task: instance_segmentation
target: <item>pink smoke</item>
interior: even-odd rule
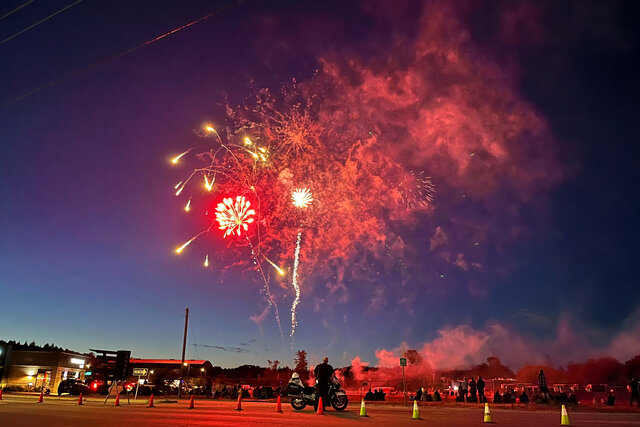
[[[625,324],[625,329],[611,338],[608,343],[599,346],[591,345],[584,335],[578,333],[568,317],[561,318],[553,338],[547,339],[539,339],[525,336],[515,331],[510,327],[499,322],[489,322],[484,328],[479,330],[467,325],[461,325],[440,329],[436,338],[415,347],[424,359],[423,364],[431,369],[443,369],[464,368],[483,363],[489,356],[497,356],[503,364],[515,370],[529,364],[551,364],[561,366],[571,362],[580,362],[588,359],[609,356],[624,361],[640,353],[640,310],[630,317]],[[396,367],[401,356],[408,347],[407,343],[403,343],[399,346],[391,349],[380,349],[375,352],[378,367]]]

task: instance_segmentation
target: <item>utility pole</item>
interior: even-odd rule
[[[187,333],[189,313],[189,309],[187,306],[185,316],[185,322],[183,340],[182,350],[182,354],[180,368],[180,381],[178,391],[178,399],[182,398],[181,397],[181,393],[183,384],[183,371],[185,359],[185,354],[187,338]]]
[[[406,384],[405,379],[405,367],[406,366],[402,365],[403,383],[404,405],[405,404],[406,406],[407,400]]]
[[[407,361],[406,357],[401,357],[400,360],[400,366],[402,367],[403,381],[403,386],[404,402],[405,406],[407,402],[406,399],[407,395],[406,394],[405,372],[405,367],[407,363]]]

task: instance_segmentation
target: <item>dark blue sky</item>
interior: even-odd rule
[[[250,319],[265,307],[257,284],[234,276],[221,283],[217,274],[200,268],[200,254],[176,257],[172,249],[193,232],[170,189],[180,178],[166,160],[194,143],[193,130],[206,121],[220,121],[218,104],[226,95],[237,104],[249,93],[249,86],[276,88],[289,79],[309,80],[325,57],[349,57],[366,62],[394,55],[394,42],[415,38],[423,6],[417,2],[400,3],[385,16],[385,4],[345,2],[246,1],[182,32],[110,61],[112,56],[226,5],[220,1],[161,2],[85,1],[0,46],[0,267],[0,338],[59,344],[82,352],[90,348],[132,349],[137,357],[180,357],[183,307],[190,306],[192,314],[188,357],[202,357],[226,366],[277,359],[291,363],[283,353],[271,315],[259,325]],[[633,2],[582,2],[546,3],[474,2],[457,7],[452,16],[467,30],[475,53],[501,69],[514,91],[547,121],[561,178],[537,187],[530,200],[517,206],[517,212],[502,219],[526,225],[527,235],[498,248],[483,248],[483,273],[443,269],[445,293],[430,285],[411,294],[416,300],[397,304],[397,296],[373,310],[365,287],[353,286],[349,300],[320,313],[314,310],[314,295],[306,295],[300,309],[296,347],[309,350],[313,361],[327,353],[339,366],[358,356],[375,363],[375,350],[428,345],[443,327],[449,332],[464,325],[467,335],[492,340],[492,325],[500,325],[528,342],[556,345],[559,324],[566,323],[585,357],[611,349],[618,358],[627,355],[611,342],[615,337],[640,331],[638,281],[636,271],[638,233],[639,85],[637,11]],[[38,0],[0,21],[0,36],[3,40],[71,2]],[[448,213],[436,211],[433,217],[417,225],[415,233],[429,236]],[[65,80],[18,101],[12,100],[78,70]],[[443,204],[453,204],[455,186],[444,184]],[[462,204],[459,213],[473,221],[479,210]],[[0,6],[0,16],[25,2],[11,0]],[[242,348],[242,352],[215,350],[191,343]],[[495,235],[508,224],[487,224]],[[491,352],[509,351],[491,346]]]

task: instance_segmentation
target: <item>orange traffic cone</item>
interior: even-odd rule
[[[319,415],[324,415],[324,407],[322,399],[322,397],[320,397],[319,400],[316,414]]]
[[[43,393],[42,391],[40,395],[37,403],[43,403]]]
[[[243,410],[242,407],[242,390],[239,390],[239,392],[236,410],[239,411]]]
[[[188,407],[188,409],[194,409],[194,395],[191,395],[191,397]]]
[[[282,410],[281,401],[281,397],[279,394],[277,398],[275,413],[276,412],[282,413],[283,412]]]
[[[154,398],[153,394],[151,394],[150,399],[148,405],[149,409],[150,408],[154,407]]]
[[[83,405],[83,396],[81,392],[78,399],[77,405]]]
[[[120,406],[120,393],[118,393],[116,397],[114,406]]]

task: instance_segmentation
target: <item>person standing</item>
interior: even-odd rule
[[[469,401],[473,403],[477,403],[477,396],[476,398],[477,390],[477,385],[473,377],[472,376],[469,382],[469,387],[470,397]]]
[[[463,403],[467,401],[468,389],[469,386],[467,378],[463,378],[465,379],[461,382],[462,394]]]
[[[628,389],[631,395],[630,398],[630,406],[633,406],[633,401],[636,400],[639,408],[640,406],[640,384],[638,380],[634,377],[633,376],[628,387]]]
[[[484,394],[485,384],[485,383],[481,376],[478,377],[477,385],[479,401],[480,403],[484,403],[486,402],[486,398]]]
[[[315,410],[317,413],[320,396],[322,397],[323,403],[323,410],[325,409],[328,397],[329,387],[329,383],[334,372],[334,368],[328,363],[328,358],[324,356],[323,363],[317,365],[314,370],[314,377],[316,381],[316,391]]]
[[[541,397],[546,401],[549,397],[548,387],[547,386],[546,377],[543,370],[541,368],[538,375],[538,380]]]

